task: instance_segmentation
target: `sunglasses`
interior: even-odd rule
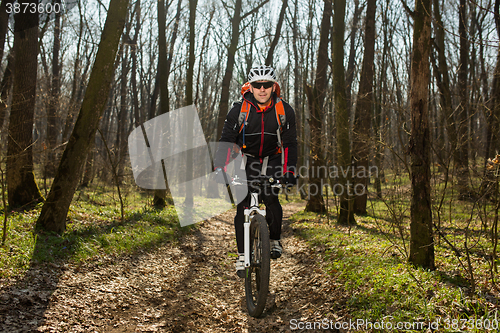
[[[251,84],[253,88],[257,89],[261,89],[261,87],[265,87],[263,88],[267,89],[271,88],[274,84],[274,82],[268,81],[266,82],[252,82]]]

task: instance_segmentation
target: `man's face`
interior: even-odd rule
[[[266,104],[269,100],[273,91],[274,91],[274,83],[269,81],[259,81],[255,82],[252,82],[250,88],[250,89],[258,103],[262,105]]]

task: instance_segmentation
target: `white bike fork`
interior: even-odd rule
[[[250,267],[250,225],[251,221],[250,217],[253,212],[256,212],[260,214],[265,217],[267,212],[264,210],[260,210],[258,204],[258,193],[251,193],[250,203],[250,207],[244,210],[245,219],[244,224],[244,249],[245,267]]]

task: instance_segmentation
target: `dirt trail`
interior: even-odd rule
[[[183,238],[180,246],[165,245],[153,251],[138,253],[132,256],[109,259],[102,264],[91,267],[53,267],[41,275],[39,271],[30,278],[24,278],[25,285],[3,287],[0,299],[0,330],[7,332],[42,331],[47,332],[292,332],[291,320],[295,319],[309,322],[340,319],[335,309],[341,309],[344,301],[340,290],[330,278],[324,274],[317,263],[317,253],[309,249],[304,242],[293,236],[287,217],[304,207],[300,204],[289,204],[284,206],[283,244],[285,252],[280,260],[272,261],[270,295],[263,317],[258,319],[250,318],[246,311],[243,280],[235,275],[233,259],[227,255],[235,252],[234,230],[232,222],[234,210],[203,223],[198,230]]]

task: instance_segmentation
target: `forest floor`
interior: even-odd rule
[[[149,251],[142,250],[130,255],[115,257],[109,256],[97,263],[76,265],[67,263],[32,266],[22,279],[3,285],[0,291],[0,330],[7,332],[28,332],[32,331],[51,332],[281,332],[298,331],[294,323],[326,321],[349,322],[349,317],[343,310],[347,298],[344,289],[323,271],[319,253],[309,247],[304,240],[294,236],[294,230],[287,218],[305,207],[303,203],[290,203],[284,206],[284,216],[282,242],[284,247],[283,257],[271,263],[270,295],[262,318],[256,319],[247,315],[243,280],[237,277],[234,270],[234,256],[235,248],[233,220],[234,210],[202,223],[177,243],[168,243]]]

